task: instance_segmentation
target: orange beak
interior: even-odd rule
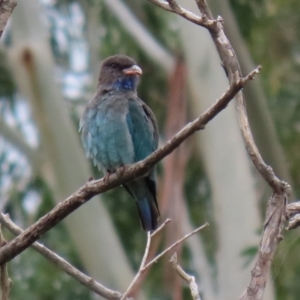
[[[132,66],[123,70],[123,73],[126,75],[142,75],[142,70],[139,66],[135,65]]]

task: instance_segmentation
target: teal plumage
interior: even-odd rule
[[[145,158],[158,148],[158,126],[154,115],[150,108],[141,100],[137,96],[137,88],[139,77],[142,72],[133,59],[123,55],[115,55],[104,60],[101,66],[100,74],[96,93],[94,97],[89,101],[83,114],[80,123],[81,138],[87,157],[92,159],[94,164],[108,173],[112,173],[119,167],[137,162]],[[142,225],[145,231],[156,230],[159,216],[159,211],[156,196],[156,180],[155,169],[152,169],[147,176],[132,181],[125,184],[124,187],[136,201]]]

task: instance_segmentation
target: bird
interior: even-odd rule
[[[87,104],[80,120],[79,129],[81,133],[81,139],[87,158],[92,159],[94,165],[105,172],[106,176],[115,172],[118,168],[141,161],[148,156],[158,148],[158,127],[154,112],[137,96],[137,87],[142,74],[142,70],[133,59],[124,55],[118,54],[107,58],[101,63],[99,77],[95,94]],[[157,229],[160,214],[156,194],[156,170],[154,166],[146,176],[131,181],[122,185],[125,189],[135,200],[143,229],[148,232]]]

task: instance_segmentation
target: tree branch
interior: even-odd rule
[[[42,255],[50,261],[57,267],[63,271],[68,274],[80,283],[88,288],[97,294],[107,299],[117,300],[121,298],[121,293],[108,289],[90,277],[81,272],[65,260],[58,255],[47,248],[41,244],[36,242],[31,245],[33,249]],[[0,223],[4,226],[11,232],[15,235],[20,235],[24,231],[14,223],[10,218],[8,214],[0,213]]]
[[[167,219],[156,231],[152,233],[148,232],[147,241],[143,258],[138,272],[128,288],[120,300],[126,300],[128,295],[129,295],[134,288],[135,285],[141,277],[146,270],[148,268],[154,264],[159,259],[166,254],[176,247],[178,245],[182,243],[191,236],[195,234],[209,225],[210,224],[206,223],[177,241],[158,255],[152,260],[148,263],[146,264],[148,258],[150,246],[151,246],[152,237],[154,236],[166,226],[171,220]]]
[[[252,272],[251,282],[242,298],[243,300],[250,299],[257,300],[262,299],[272,259],[275,253],[278,243],[281,238],[281,233],[285,219],[285,207],[290,190],[290,186],[276,176],[271,167],[265,163],[254,141],[247,116],[245,100],[242,92],[240,91],[235,95],[238,118],[242,135],[249,155],[255,167],[273,190],[273,194],[269,201],[265,219],[264,230],[261,240],[258,258],[255,267]],[[177,4],[175,0],[168,0],[168,5],[166,1],[154,0],[148,0],[163,8],[179,15],[203,27],[207,28],[214,42],[220,58],[229,80],[230,84],[237,81],[241,76],[241,70],[235,53],[223,30],[223,19],[219,16],[217,20],[214,20],[211,12],[205,0],[195,0],[203,18],[197,17],[188,17],[183,14],[183,9]]]
[[[190,233],[186,235],[182,238],[173,244],[158,255],[152,260],[144,266],[143,270],[147,269],[155,263],[156,263],[158,259],[159,259],[167,253],[173,249],[178,245],[187,239],[191,236],[195,234],[210,225],[207,223],[205,223],[205,224],[199,227]]]
[[[286,213],[288,218],[288,225],[286,229],[289,230],[294,229],[300,226],[300,201],[296,202],[294,202],[287,205],[286,209]]]
[[[286,219],[285,216],[285,210],[287,199],[287,194],[280,192],[282,193],[273,193],[269,201],[265,220],[263,233],[261,238],[258,256],[256,263],[251,273],[251,278],[250,283],[244,293],[239,300],[258,300],[263,299],[263,294],[266,284],[268,275],[277,247],[279,243],[283,238],[281,234]]]
[[[178,265],[177,260],[177,253],[175,252],[172,256],[170,260],[170,262],[172,266],[174,269],[185,282],[189,285],[191,292],[192,298],[195,300],[201,300],[198,287],[195,281],[195,277],[188,274]]]
[[[131,293],[134,288],[136,284],[140,279],[142,275],[145,270],[145,266],[149,255],[149,252],[152,240],[152,237],[162,230],[162,229],[172,220],[168,219],[157,229],[151,234],[149,231],[147,234],[147,241],[144,254],[143,257],[139,270],[135,277],[125,292],[120,300],[126,300],[128,295]]]
[[[18,3],[14,0],[0,0],[0,38],[1,38],[6,25],[11,14],[12,14],[13,10],[17,4]]]
[[[213,20],[209,20],[205,17],[200,17],[185,9],[176,3],[176,1],[172,0],[164,1],[166,0],[147,0],[150,2],[170,12],[171,12],[175,13],[192,22],[198,25],[205,27],[207,27],[211,25],[216,21]]]
[[[255,76],[260,71],[259,67],[252,71],[249,75],[244,78],[237,78],[223,95],[218,100],[215,104],[210,107],[207,111],[192,122],[189,123],[174,136],[163,146],[157,150],[145,159],[137,163],[119,169],[108,177],[97,180],[89,181],[77,191],[66,199],[55,206],[52,210],[29,227],[21,234],[8,243],[0,249],[0,266],[13,258],[30,246],[34,242],[39,239],[39,237],[50,229],[76,209],[88,201],[94,196],[109,190],[135,178],[147,174],[152,167],[179,146],[185,140],[194,133],[199,130],[203,129],[206,124],[215,117],[218,113],[224,109],[237,92],[241,90],[245,84]]]
[[[0,277],[1,295],[1,299],[4,300],[8,300],[9,298],[9,293],[12,283],[11,279],[8,277],[7,264],[5,264],[0,267]],[[0,244],[1,246],[5,244],[6,242],[2,233],[2,229],[0,224]]]

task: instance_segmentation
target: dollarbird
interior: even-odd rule
[[[156,119],[152,111],[137,95],[137,88],[142,70],[133,59],[124,55],[115,55],[104,60],[101,65],[99,78],[95,95],[88,103],[82,116],[80,122],[81,139],[87,157],[92,159],[95,166],[103,169],[106,174],[110,174],[116,171],[117,168],[143,160],[145,158],[158,148],[158,127]],[[157,229],[159,214],[159,210],[156,195],[156,172],[154,167],[147,176],[133,180],[123,185],[129,194],[135,199],[137,206],[142,226],[145,231],[151,231]]]

